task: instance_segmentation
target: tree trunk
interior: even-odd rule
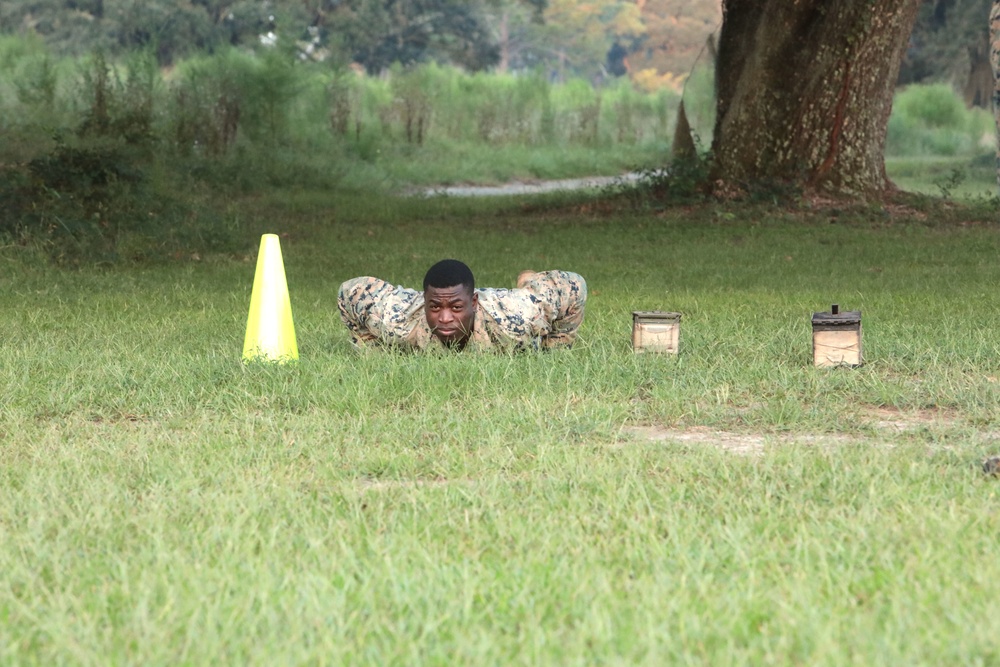
[[[671,152],[672,162],[689,162],[697,159],[697,150],[690,125],[686,115],[684,100],[681,99],[678,110],[678,118],[676,123]]]
[[[1000,187],[1000,0],[993,0],[989,17],[990,41],[990,61],[993,74],[993,86],[992,103],[998,135],[998,146],[996,160],[997,182]]]
[[[718,45],[717,76],[717,112],[713,140],[713,183],[720,192],[741,191],[755,183],[780,182],[834,195],[874,199],[892,188],[883,166],[886,130],[901,59],[918,12],[919,0],[756,0],[723,0],[724,17]]]
[[[496,69],[498,72],[507,73],[509,69],[510,55],[509,15],[505,8],[502,13],[500,23],[498,40],[500,48],[500,59]]]
[[[993,75],[991,69],[988,44],[983,45],[968,49],[969,61],[969,72],[963,90],[963,98],[968,107],[990,108],[993,90]]]

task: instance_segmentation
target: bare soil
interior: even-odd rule
[[[836,433],[802,434],[736,432],[713,429],[705,427],[673,428],[659,425],[641,425],[624,427],[623,432],[627,442],[647,441],[668,443],[714,445],[736,454],[755,455],[763,454],[766,444],[797,444],[821,446],[831,446],[864,443],[891,446],[891,441],[901,434],[925,431],[929,429],[942,430],[963,425],[958,416],[948,410],[935,410],[903,411],[879,406],[868,411],[860,417],[861,423],[872,426],[877,434],[873,436]],[[995,443],[1000,449],[1000,431],[980,431],[973,437],[978,443]]]

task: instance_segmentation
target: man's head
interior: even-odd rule
[[[472,333],[478,301],[473,274],[467,265],[455,259],[446,259],[435,264],[428,270],[423,283],[426,320],[433,334],[446,345],[451,346],[463,347]]]

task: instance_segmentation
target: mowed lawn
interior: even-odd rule
[[[0,251],[0,664],[303,664],[429,665],[650,664],[994,664],[1000,660],[1000,481],[982,475],[981,462],[1000,448],[1000,224],[938,221],[935,207],[845,212],[823,207],[788,216],[775,209],[720,206],[633,210],[594,202],[335,199],[299,193],[254,203],[245,257],[206,257],[157,265],[56,270],[9,247]],[[577,347],[561,353],[500,356],[355,353],[338,318],[335,291],[343,279],[368,274],[416,287],[431,262],[453,256],[470,263],[481,286],[512,286],[520,269],[569,269],[586,276],[591,296]],[[280,234],[302,360],[293,366],[244,365],[240,360],[260,231]],[[864,367],[816,370],[811,361],[811,315],[832,305],[863,311]],[[630,343],[633,309],[682,311],[680,355],[634,355]]]

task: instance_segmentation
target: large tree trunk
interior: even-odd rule
[[[825,193],[866,198],[877,197],[892,187],[884,168],[885,137],[897,72],[918,12],[919,0],[723,0],[724,18],[718,46],[717,75],[717,114],[713,140],[713,181],[721,191],[741,190],[763,182],[782,182]]]
[[[997,129],[998,143],[996,158],[997,182],[1000,187],[1000,0],[993,0],[989,18],[990,40],[990,61],[994,79],[993,84],[992,105]]]

